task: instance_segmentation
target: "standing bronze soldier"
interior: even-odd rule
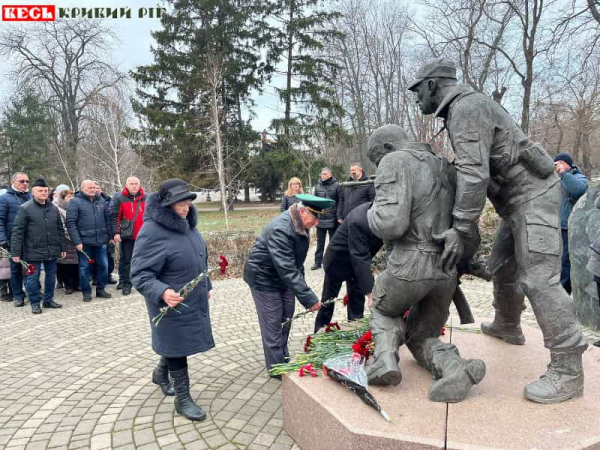
[[[555,403],[583,395],[582,354],[588,346],[576,318],[573,303],[560,284],[561,255],[559,216],[559,186],[552,159],[540,145],[532,143],[499,103],[457,82],[455,64],[447,59],[440,58],[425,63],[418,71],[417,78],[408,88],[416,93],[417,103],[424,114],[443,118],[456,156],[457,188],[453,211],[453,228],[443,233],[445,246],[441,261],[447,271],[462,259],[469,259],[476,248],[464,249],[468,243],[479,240],[477,223],[488,196],[502,220],[497,231],[490,260],[490,268],[493,274],[495,317],[493,323],[482,323],[482,332],[514,345],[526,342],[519,323],[526,294],[529,299],[551,355],[547,372],[539,379],[525,386],[524,396],[530,400],[542,403]]]

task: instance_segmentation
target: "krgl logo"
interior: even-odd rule
[[[58,8],[54,5],[2,5],[2,21],[54,21],[58,19],[71,19],[78,18],[101,19],[117,19],[124,18],[131,19],[134,15],[130,7],[108,8],[99,7],[67,8]],[[162,7],[150,8],[141,7],[137,11],[137,18],[160,18],[167,9]]]

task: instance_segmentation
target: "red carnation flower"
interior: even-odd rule
[[[88,259],[88,264],[90,265],[95,263],[95,260],[93,259]]]
[[[348,305],[349,297],[348,299],[348,294],[346,294],[343,298],[343,306],[347,306]]]
[[[221,274],[225,274],[226,272],[226,268],[228,267],[229,263],[227,259],[224,255],[219,255],[219,260],[220,260],[219,264],[220,268],[220,272]]]
[[[36,271],[36,267],[32,264],[27,264],[26,275],[29,276],[33,275]]]
[[[333,331],[334,331],[334,329],[340,330],[341,328],[337,322],[333,322],[331,323],[327,324],[325,332],[327,333]]]
[[[442,327],[441,332],[441,334],[439,335],[444,336],[445,334],[445,327]]]
[[[306,339],[306,341],[304,345],[304,352],[307,353],[308,353],[310,348],[312,336],[310,335],[308,335]]]

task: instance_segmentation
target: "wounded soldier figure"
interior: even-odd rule
[[[449,314],[449,307],[457,286],[457,271],[454,266],[446,272],[438,266],[444,248],[438,235],[452,227],[452,211],[455,193],[455,171],[448,161],[435,155],[428,144],[411,142],[403,129],[395,125],[386,125],[376,130],[368,140],[368,155],[371,161],[378,166],[375,180],[376,192],[375,202],[368,213],[369,226],[374,234],[393,245],[386,268],[377,278],[372,293],[372,309],[371,328],[375,345],[375,361],[368,369],[369,383],[376,385],[398,385],[402,378],[399,363],[398,348],[405,343],[418,363],[432,373],[434,381],[429,390],[430,400],[442,402],[457,402],[464,399],[473,385],[479,383],[485,375],[485,363],[480,359],[464,360],[455,345],[442,342],[438,338]],[[406,324],[402,316],[410,309]]]

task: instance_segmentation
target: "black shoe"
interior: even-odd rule
[[[57,309],[62,308],[62,305],[58,303],[53,300],[47,302],[43,302],[43,306],[44,308],[48,308]]]
[[[40,314],[42,313],[42,309],[40,303],[35,303],[31,304],[31,309],[33,314]]]
[[[595,342],[592,344],[597,347],[600,347],[600,340]]]
[[[282,376],[280,375],[269,375],[269,378],[274,379],[276,379],[280,381],[282,380]]]
[[[113,277],[109,277],[107,283],[111,285],[118,284],[118,283]]]
[[[122,281],[119,281],[116,287],[117,290],[119,290],[123,289],[124,286]]]
[[[203,421],[206,417],[204,410],[195,403],[190,394],[189,387],[189,382],[188,367],[175,371],[169,371],[169,374],[173,382],[175,394],[175,407],[178,414],[185,416],[188,420],[197,421]]]
[[[65,295],[69,295],[73,294],[74,290],[75,289],[66,288],[65,291]]]
[[[91,293],[84,293],[83,296],[83,302],[88,302],[92,301],[92,297]]]
[[[58,282],[55,287],[55,289],[60,289],[64,288],[64,283],[62,282]]]
[[[317,263],[313,264],[310,268],[312,270],[317,270],[321,268],[321,264],[318,264]]]
[[[24,299],[14,299],[15,307],[23,307],[25,303]]]
[[[152,377],[152,382],[160,387],[163,395],[168,396],[174,396],[175,392],[173,387],[173,383],[169,381],[169,375],[167,363],[165,358],[161,356],[159,363],[153,372]]]
[[[131,287],[129,286],[124,286],[122,290],[123,295],[126,296],[130,294],[131,294]]]
[[[104,290],[98,290],[100,291],[96,291],[96,297],[99,298],[112,298],[112,295]]]

